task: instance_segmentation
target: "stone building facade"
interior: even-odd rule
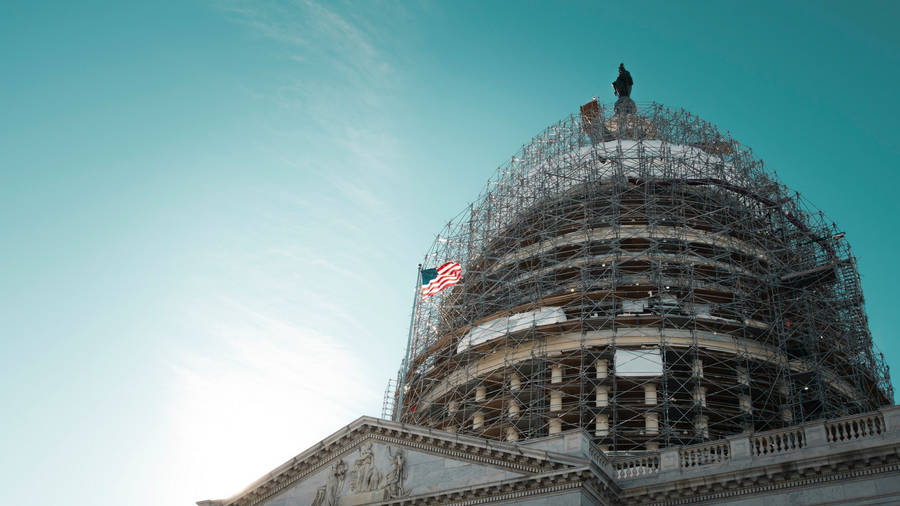
[[[578,505],[673,505],[688,504],[771,505],[855,505],[900,504],[900,407],[891,407],[865,414],[797,425],[773,431],[741,434],[702,444],[624,455],[610,455],[596,447],[588,433],[577,429],[525,442],[507,443],[367,417],[362,417],[287,462],[228,499],[199,501],[197,506],[314,506],[464,504]]]

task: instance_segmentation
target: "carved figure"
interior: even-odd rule
[[[332,466],[327,480],[326,485],[318,488],[312,506],[337,506],[343,487],[347,471],[347,467],[343,460],[340,460]]]
[[[391,447],[386,448],[390,465],[386,475],[382,475],[375,464],[375,455],[372,441],[367,441],[358,448],[358,458],[352,463],[352,469],[349,473],[349,489],[355,494],[363,494],[371,492],[377,492],[387,499],[394,499],[404,497],[410,493],[404,489],[403,483],[406,478],[406,464],[404,451],[400,448],[393,452]],[[348,475],[348,467],[342,459],[331,467],[326,484],[318,488],[311,506],[337,506],[341,499],[345,479]],[[351,496],[344,496],[344,500],[355,497]]]
[[[405,461],[405,456],[402,449],[397,449],[396,453],[392,454],[389,446],[388,453],[390,457],[391,465],[385,477],[385,489],[389,498],[393,499],[405,496],[408,492],[403,487],[403,482],[406,476]]]
[[[360,456],[353,464],[353,469],[350,474],[350,487],[353,492],[360,493],[373,491],[379,488],[382,478],[381,474],[376,467],[374,461],[374,454],[371,440],[361,446],[358,451]]]
[[[323,506],[325,503],[325,486],[317,488],[316,495],[313,500],[311,506]]]
[[[625,68],[621,62],[618,68],[619,73],[617,79],[612,84],[616,97],[630,97],[630,93],[633,85],[633,81],[629,72]]]

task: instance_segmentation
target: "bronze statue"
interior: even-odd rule
[[[619,73],[617,79],[612,84],[616,96],[621,98],[624,97],[630,97],[630,93],[633,85],[633,81],[630,73],[625,68],[621,62],[618,68]]]

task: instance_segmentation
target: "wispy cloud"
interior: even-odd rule
[[[261,35],[284,45],[290,58],[299,62],[308,62],[316,58],[344,74],[350,83],[365,87],[384,85],[391,73],[392,67],[388,60],[378,49],[366,29],[323,4],[308,0],[289,2],[252,2],[231,0],[220,3],[220,7],[237,21],[247,26]]]
[[[276,118],[267,126],[273,134],[295,136],[319,154],[303,153],[304,170],[333,175],[327,181],[342,199],[344,207],[359,213],[358,220],[380,222],[391,218],[392,203],[381,196],[392,188],[392,178],[396,177],[398,139],[392,132],[396,115],[392,102],[398,94],[399,80],[390,52],[377,46],[378,35],[386,30],[361,13],[359,4],[329,4],[306,0],[287,2],[256,2],[229,0],[218,5],[234,21],[249,28],[252,32],[273,41],[296,67],[285,67],[284,74],[266,90],[251,90],[252,96],[266,100],[274,107]],[[331,154],[323,159],[323,150],[330,150]]]
[[[172,367],[178,387],[178,402],[172,420],[180,454],[173,460],[180,466],[181,486],[188,499],[228,496],[255,477],[263,474],[342,425],[363,414],[361,408],[380,396],[378,388],[368,382],[365,364],[344,344],[331,337],[277,318],[261,310],[232,301],[229,314],[212,330],[223,344],[216,353],[186,353],[175,360]]]

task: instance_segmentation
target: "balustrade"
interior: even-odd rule
[[[879,436],[885,432],[885,426],[883,416],[880,412],[875,412],[851,418],[847,418],[825,422],[826,437],[828,442],[839,442],[848,441]]]
[[[751,451],[753,456],[761,456],[784,453],[806,447],[806,439],[803,429],[800,427],[771,433],[758,434],[751,437]]]
[[[679,450],[680,464],[681,468],[689,468],[717,463],[723,462],[729,459],[729,443],[726,441],[716,442],[716,443],[684,447]]]
[[[617,479],[624,479],[633,478],[655,474],[659,472],[660,457],[658,453],[649,453],[636,457],[613,461],[613,465]]]
[[[887,429],[883,412],[873,412],[862,415],[832,420],[826,420],[815,423],[751,435],[745,441],[749,441],[751,458],[764,457],[800,451],[810,445],[807,435],[812,438],[813,446],[821,444],[821,436],[817,436],[823,428],[827,443],[848,442],[868,438],[883,437]],[[730,452],[731,444],[746,445],[733,437],[728,439],[697,445],[683,447],[678,449],[678,469],[687,470],[714,464],[726,464],[732,460]],[[660,472],[661,455],[666,452],[649,451],[642,455],[626,457],[610,460],[591,443],[591,454],[596,461],[605,462],[612,466],[616,479],[631,479],[655,475]],[[746,455],[745,450],[735,450],[739,456]]]

